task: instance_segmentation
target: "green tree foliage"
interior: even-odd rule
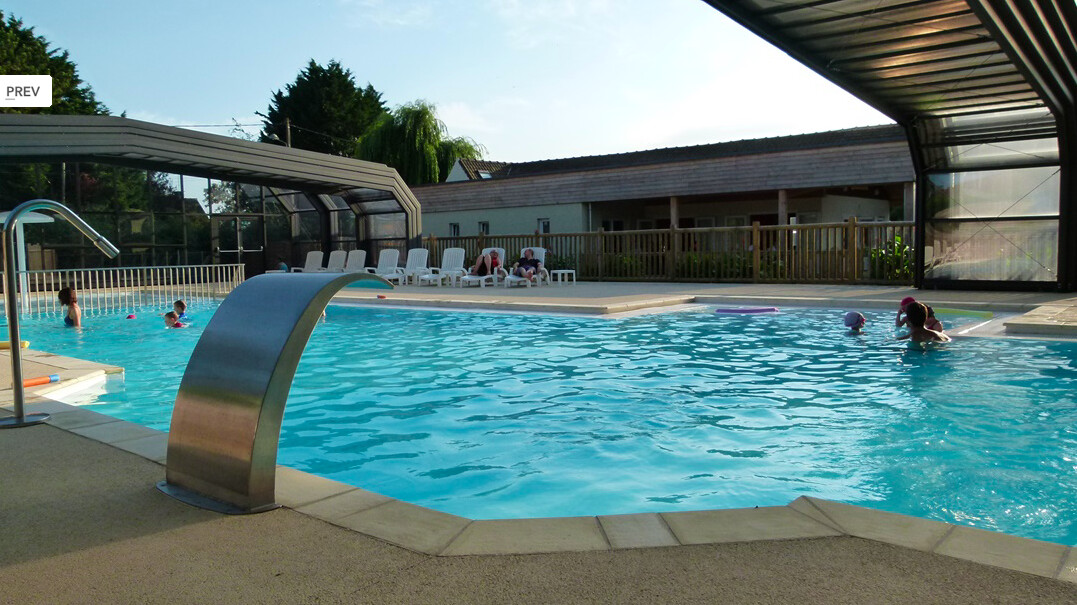
[[[311,60],[306,68],[300,72],[294,83],[286,85],[284,91],[276,91],[265,114],[257,114],[263,118],[262,142],[269,142],[273,134],[281,140],[286,140],[286,118],[291,120],[291,135],[292,147],[338,155],[351,155],[355,142],[386,110],[380,94],[369,84],[364,88],[358,87],[350,70],[344,68],[336,61],[331,61],[324,67]]]
[[[360,159],[383,163],[395,168],[407,184],[412,185],[442,182],[457,159],[482,159],[485,148],[467,137],[449,138],[444,124],[437,118],[435,106],[421,100],[401,106],[391,113],[383,115],[367,134],[358,141],[356,156]]]
[[[53,105],[46,108],[22,108],[0,107],[0,113],[32,113],[74,115],[108,114],[107,108],[96,100],[94,93],[79,77],[76,64],[70,60],[67,51],[50,48],[50,44],[43,37],[35,35],[32,27],[25,27],[22,21],[12,16],[5,17],[0,10],[0,75],[52,75]]]

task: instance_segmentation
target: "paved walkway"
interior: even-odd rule
[[[88,438],[105,434],[78,412],[58,414],[54,424],[0,431],[0,525],[7,533],[0,542],[1,603],[186,603],[190,602],[281,603],[683,603],[1077,603],[1077,554],[1061,546],[1054,573],[1034,572],[1066,579],[1062,581],[851,536],[525,555],[434,556],[399,547],[286,508],[259,515],[228,517],[188,507],[161,494],[152,486],[164,476],[159,456],[135,453]],[[388,293],[378,304],[490,305],[496,299],[518,309],[541,302],[569,311],[614,312],[654,304],[676,304],[686,297],[698,301],[827,303],[845,308],[890,307],[909,290],[893,288],[615,284],[580,284],[576,287],[472,291],[406,287]],[[1016,312],[1032,311],[1046,305],[1072,310],[1074,300],[1064,295],[930,292],[910,292],[938,306],[974,308],[984,305]],[[161,436],[138,433],[120,441],[130,450],[160,451]],[[1018,544],[1002,540],[984,557],[1012,555],[1027,562]],[[64,359],[36,357],[34,371],[66,367]],[[0,366],[0,384],[11,381],[6,364]],[[346,293],[345,298],[366,298],[359,290]],[[11,399],[9,390],[0,392],[0,402]]]

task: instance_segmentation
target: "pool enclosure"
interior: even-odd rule
[[[1077,4],[1069,0],[789,0],[706,0],[709,4],[896,121],[907,132],[916,172],[917,283],[924,287],[975,287],[1077,290],[1077,163]]]
[[[87,267],[243,264],[249,277],[284,262],[290,266],[301,262],[309,250],[363,249],[373,256],[384,247],[403,250],[417,243],[421,230],[420,206],[396,172],[385,165],[109,116],[64,116],[0,114],[0,210],[7,210],[31,198],[49,198],[69,206],[122,251],[117,261],[110,261],[77,234],[57,225],[26,225],[30,269],[70,269]]]

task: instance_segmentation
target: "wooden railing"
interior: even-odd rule
[[[547,248],[546,266],[550,269],[575,269],[580,280],[743,282],[912,284],[913,275],[913,222],[862,223],[853,219],[844,223],[733,227],[527,235],[497,235],[423,239],[430,254],[431,264],[437,265],[445,248],[460,247],[466,250],[469,263],[484,247],[504,247],[510,264],[526,246],[535,246]]]
[[[71,287],[76,290],[81,308],[89,310],[128,308],[144,305],[169,305],[177,299],[224,296],[245,280],[244,264],[221,264],[160,267],[131,267],[25,271],[18,274],[20,309],[24,312],[45,312],[58,310],[57,293],[62,287]]]

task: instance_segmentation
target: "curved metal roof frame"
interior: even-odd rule
[[[358,188],[382,191],[395,200],[406,217],[408,238],[419,237],[422,228],[420,204],[394,168],[385,165],[280,146],[260,143],[112,116],[71,116],[0,114],[0,162],[26,162],[75,161],[98,162],[290,189],[314,193],[339,194]]]
[[[1065,0],[703,0],[716,9],[902,125],[909,136],[919,181],[928,170],[947,170],[947,156],[943,148],[1014,141],[1057,139],[1057,158],[1050,153],[1022,161],[1028,164],[1051,162],[1061,166],[1059,229],[1059,287],[1067,291],[1077,288],[1077,158],[1077,3]]]

